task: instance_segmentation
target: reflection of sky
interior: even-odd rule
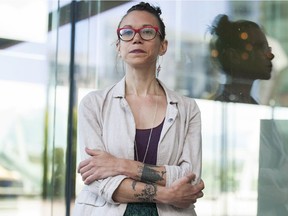
[[[164,21],[169,29],[176,29],[181,32],[185,33],[192,34],[203,37],[207,29],[207,26],[210,25],[216,15],[220,13],[227,13],[227,1],[217,1],[216,4],[210,1],[166,1],[161,1],[159,4],[162,9]]]
[[[160,5],[162,12],[161,18],[162,17],[168,31],[174,32],[177,31],[182,32],[186,34],[192,34],[199,37],[203,38],[208,26],[209,26],[216,15],[220,13],[227,13],[227,1],[217,1],[217,4],[212,4],[211,1],[182,1],[184,2],[176,1],[149,1],[155,6]],[[113,39],[110,41],[105,41],[104,45],[108,46],[116,40],[116,29],[119,22],[122,17],[126,12],[132,5],[137,4],[134,2],[130,2],[104,12],[96,16],[91,18],[89,26],[87,26],[87,20],[82,21],[77,24],[77,30],[80,34],[76,34],[76,41],[82,41],[87,37],[83,32],[87,32],[87,28],[90,27],[89,31],[91,36],[92,35],[96,36],[95,31],[98,29],[106,29],[102,26],[107,26],[107,22],[109,25],[108,26],[114,26],[115,30],[115,35],[113,35]],[[69,26],[65,26],[60,29],[60,34],[68,35],[70,30]],[[64,49],[69,49],[69,43],[60,43],[60,48],[66,50]],[[80,52],[82,50],[76,50]],[[169,38],[169,35],[166,36]]]
[[[162,11],[162,17],[165,24],[168,29],[176,29],[181,31],[190,33],[198,35],[203,35],[207,29],[207,25],[209,25],[215,16],[220,13],[227,13],[227,1],[186,1],[167,1],[162,0],[158,1],[149,1],[152,5],[159,6]],[[106,15],[109,17],[113,16],[116,20],[120,20],[116,17],[122,18],[120,17],[133,5],[137,3],[131,2],[118,7],[114,9],[107,12]]]
[[[192,37],[203,38],[208,25],[210,24],[216,14],[226,12],[226,8],[227,2],[223,1],[217,1],[217,4],[213,4],[209,1],[149,1],[154,5],[159,5],[162,10],[162,16],[167,28],[167,38],[176,36],[182,33],[192,35]],[[47,60],[45,56],[48,52],[45,45],[40,43],[23,43],[0,52],[0,61],[2,69],[0,72],[0,78],[10,80],[12,79],[42,83],[47,81]],[[101,29],[105,29],[105,26],[117,28],[118,23],[121,18],[132,5],[136,4],[134,1],[120,6],[102,13],[99,15],[91,18],[89,25],[86,21],[82,21],[77,24],[76,45],[77,53],[83,53],[87,52],[87,47],[83,41],[95,41],[94,37],[97,36],[99,40],[98,41],[95,48],[89,50],[91,56],[96,56],[92,53],[97,51],[100,55],[102,49],[114,49],[113,43],[116,39],[116,33],[107,38],[107,34],[96,34],[97,30]],[[59,29],[59,54],[60,60],[64,56],[66,63],[69,59],[65,54],[69,56],[70,44],[69,40],[70,28],[68,24]],[[58,4],[49,2],[50,10],[56,9]],[[56,32],[51,32],[49,40],[56,40]],[[60,7],[66,4],[70,1],[60,1]],[[96,62],[96,59],[92,59],[91,62]],[[18,61],[17,65],[12,63]]]
[[[13,39],[23,41],[30,41],[43,43],[46,39],[47,31],[48,18],[47,13],[47,0],[25,0],[21,1],[11,0],[0,0],[0,38]]]

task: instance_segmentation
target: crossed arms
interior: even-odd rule
[[[113,194],[113,200],[118,203],[141,202],[151,202],[168,204],[178,208],[187,208],[192,204],[196,202],[199,197],[200,199],[203,195],[204,184],[202,180],[197,184],[191,184],[195,179],[195,174],[189,174],[175,181],[170,187],[166,187],[166,171],[165,166],[157,166],[145,164],[140,162],[131,160],[118,158],[104,151],[97,150],[93,150],[86,148],[85,150],[87,154],[91,156],[87,159],[82,161],[79,165],[78,170],[82,177],[83,182],[88,185],[95,181],[119,175],[123,175],[128,176],[120,184]]]

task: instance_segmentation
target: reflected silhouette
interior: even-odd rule
[[[219,90],[213,98],[215,100],[226,102],[234,102],[258,104],[256,100],[251,95],[251,89],[254,81],[258,79],[267,80],[271,79],[272,64],[271,60],[275,57],[268,44],[265,34],[257,23],[247,20],[230,21],[227,15],[219,14],[214,20],[210,28],[210,32],[212,36],[210,44],[210,51],[213,62],[217,64],[226,76],[225,82],[221,83]]]

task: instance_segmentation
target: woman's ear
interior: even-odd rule
[[[120,50],[120,41],[118,39],[116,42],[116,47],[118,53]]]
[[[161,42],[161,45],[159,51],[159,55],[161,56],[165,54],[167,50],[168,46],[168,42],[169,41],[165,40]]]
[[[116,50],[118,54],[118,57],[121,57],[120,48],[120,42],[121,41],[117,40],[116,45]]]

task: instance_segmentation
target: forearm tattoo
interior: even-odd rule
[[[157,185],[153,184],[145,184],[145,186],[141,193],[133,195],[140,201],[143,202],[152,202],[156,200],[154,199],[156,195],[157,191]]]
[[[166,171],[162,171],[161,173],[153,168],[155,167],[153,166],[152,166],[144,164],[144,165],[139,167],[139,176],[141,176],[140,180],[141,182],[152,183],[156,183],[156,182],[164,180],[163,176],[165,175]]]

